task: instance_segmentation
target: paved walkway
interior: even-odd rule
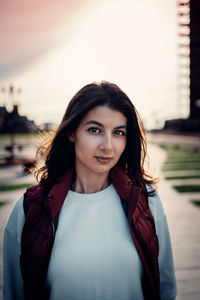
[[[193,134],[193,135],[189,133],[185,134],[186,133],[178,134],[175,133],[171,134],[162,132],[160,133],[148,133],[148,140],[153,142],[163,144],[161,145],[174,146],[179,146],[197,149],[200,149],[200,134]]]
[[[158,191],[163,203],[164,208],[166,212],[170,231],[173,249],[178,290],[177,300],[200,300],[200,233],[199,229],[200,225],[200,209],[190,203],[189,199],[194,198],[194,193],[189,193],[179,194],[170,186],[171,182],[164,180],[162,173]],[[149,154],[153,163],[158,172],[159,171],[161,163],[165,160],[165,153],[155,146],[149,145]],[[196,198],[200,198],[200,196]]]
[[[171,234],[174,256],[176,273],[178,286],[178,295],[177,300],[200,300],[200,252],[199,248],[200,244],[200,233],[199,229],[200,223],[200,210],[189,202],[189,195],[185,194],[184,195],[179,194],[171,188],[170,183],[164,180],[161,173],[161,178],[158,191],[162,200],[164,208],[167,214],[169,226]],[[25,190],[19,190],[17,191],[0,193],[0,201],[6,200],[9,204],[0,207],[0,255],[2,258],[2,244],[3,228],[10,212],[15,202],[23,192]],[[156,175],[160,175],[160,167],[165,158],[165,152],[153,145],[149,145],[148,150],[151,161],[152,169]],[[0,298],[1,300],[2,277],[2,260],[0,266]],[[18,176],[16,180],[19,181],[23,180],[19,169],[14,171],[17,172]],[[6,177],[13,176],[13,172],[6,172],[9,170],[4,170]],[[32,181],[32,177],[25,179],[29,182]],[[0,174],[0,183],[4,181]]]

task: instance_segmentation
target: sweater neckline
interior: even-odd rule
[[[64,204],[63,204],[64,206],[69,204],[70,203],[87,204],[101,202],[107,200],[108,202],[108,199],[113,198],[113,196],[116,192],[114,187],[113,184],[110,184],[109,186],[102,190],[101,191],[89,194],[80,193],[69,190],[69,191],[65,200]]]

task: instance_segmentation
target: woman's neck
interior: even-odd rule
[[[98,192],[104,189],[109,186],[109,181],[108,174],[102,173],[104,174],[92,174],[88,172],[87,175],[84,171],[84,174],[81,174],[81,172],[77,172],[75,182],[73,183],[72,190],[73,190],[78,193],[90,194],[93,193]]]

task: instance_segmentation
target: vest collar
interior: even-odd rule
[[[128,219],[130,220],[133,213],[136,207],[139,197],[141,193],[142,189],[134,184],[128,176],[120,167],[116,165],[111,171],[111,179],[114,186],[121,199],[122,199],[126,202],[128,202]]]
[[[69,170],[61,176],[58,181],[59,182],[55,184],[50,191],[48,198],[49,211],[54,222],[56,216],[59,212],[63,204],[68,192],[70,188],[72,183],[73,171],[74,170]]]
[[[135,208],[137,203],[137,199],[142,189],[132,183],[131,179],[125,174],[119,166],[114,166],[110,173],[111,181],[115,188],[121,199],[128,203],[129,211],[131,215]],[[54,221],[56,216],[59,212],[63,204],[72,183],[73,172],[72,168],[62,175],[59,180],[52,188],[48,196],[48,200],[49,210],[52,217]]]
[[[128,201],[129,199],[133,184],[131,180],[120,167],[116,165],[111,171],[110,176],[111,176],[111,180],[116,190],[120,196],[124,201]]]

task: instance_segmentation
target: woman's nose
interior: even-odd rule
[[[102,138],[100,145],[100,149],[106,151],[112,150],[112,139],[110,135],[104,135]]]

